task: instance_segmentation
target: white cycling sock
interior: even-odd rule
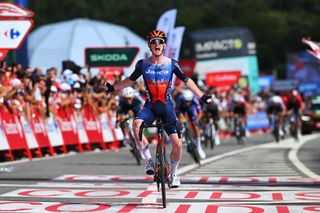
[[[201,138],[199,137],[196,138],[197,144],[197,148],[202,148],[201,145]]]
[[[176,174],[178,166],[180,161],[177,161],[171,160],[171,174],[174,175]]]
[[[150,150],[148,145],[146,145],[141,151],[141,152],[147,161],[151,158],[152,158],[151,155]]]

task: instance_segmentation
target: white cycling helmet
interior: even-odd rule
[[[182,92],[182,96],[185,101],[191,101],[193,98],[193,93],[189,90],[185,90]]]
[[[125,88],[124,88],[122,92],[122,96],[126,98],[131,98],[135,96],[136,91],[131,87],[127,87]]]
[[[243,102],[244,100],[244,98],[242,97],[243,96],[237,93],[233,95],[233,100],[236,102]]]

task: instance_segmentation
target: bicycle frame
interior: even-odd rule
[[[158,141],[156,149],[155,166],[154,170],[155,172],[154,176],[154,180],[157,184],[157,189],[159,193],[161,187],[163,209],[164,208],[166,208],[166,194],[165,183],[167,182],[169,189],[171,186],[171,182],[169,176],[171,172],[170,167],[170,165],[167,158],[166,151],[166,145],[165,140],[163,135],[164,131],[164,127],[171,124],[163,123],[162,124],[162,120],[160,118],[156,118],[156,123],[154,124],[145,124],[143,121],[142,123],[139,130],[139,139],[141,142],[142,138],[143,129],[153,127],[157,128]],[[179,138],[181,138],[181,134],[180,129],[177,125],[176,123],[175,123],[178,133]]]

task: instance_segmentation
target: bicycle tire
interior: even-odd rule
[[[133,155],[136,160],[137,164],[140,165],[141,165],[141,156],[140,152],[137,147],[133,137],[131,133],[130,134],[130,143],[132,150],[133,148],[132,153]]]
[[[189,141],[186,143],[188,143],[190,147],[189,146],[190,150],[190,153],[192,157],[197,164],[201,165],[200,161],[200,157],[198,152],[196,148],[196,145],[193,139],[189,138],[191,137],[189,135],[188,138],[185,140]]]
[[[213,132],[213,128],[216,128],[212,125],[215,125],[211,123],[209,124],[210,128],[210,138],[209,136],[210,140],[210,146],[211,150],[214,149],[215,145],[215,138]]]
[[[165,180],[165,174],[164,159],[163,146],[160,141],[159,148],[159,165],[158,178],[160,181],[161,190],[162,196],[162,200],[163,208],[166,208],[166,197]]]

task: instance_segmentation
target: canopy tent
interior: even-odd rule
[[[141,48],[131,66],[124,69],[125,74],[128,75],[133,71],[135,63],[141,58],[145,58],[149,51],[146,41],[125,27],[100,21],[85,19],[74,19],[71,20],[50,24],[40,27],[31,33],[28,38],[28,48],[29,66],[33,68],[38,66],[44,70],[50,67],[55,67],[61,70],[62,66],[62,61],[67,60],[71,60],[81,66],[85,66],[85,56],[84,54],[85,48],[104,47],[118,47],[135,46]]]

